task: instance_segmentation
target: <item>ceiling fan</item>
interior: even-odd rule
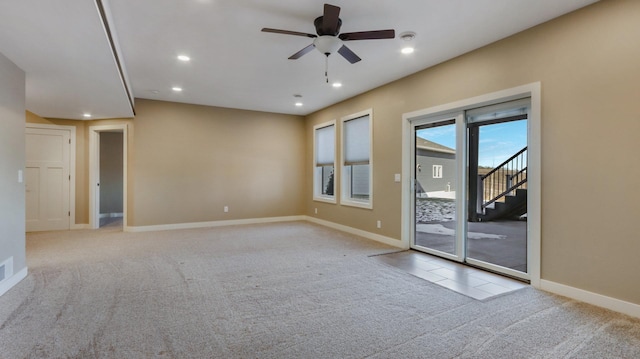
[[[328,4],[324,4],[324,14],[314,20],[317,35],[293,31],[268,28],[263,28],[262,31],[266,32],[314,38],[313,43],[307,46],[289,57],[289,59],[294,60],[299,58],[316,48],[327,57],[336,51],[348,61],[352,64],[359,62],[362,59],[342,43],[345,41],[383,39],[391,39],[395,37],[395,32],[393,29],[368,31],[344,33],[340,34],[340,28],[343,22],[339,17],[340,11],[340,7]]]

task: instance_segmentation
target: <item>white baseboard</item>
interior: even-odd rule
[[[595,293],[562,284],[542,279],[540,285],[540,289],[556,294],[608,309],[635,317],[640,318],[640,305],[633,303]]]
[[[101,213],[99,214],[99,218],[121,218],[123,217],[123,213],[119,212],[121,213]]]
[[[399,248],[404,249],[408,249],[401,240],[399,240],[392,238],[351,227],[320,219],[308,216],[304,216],[307,221],[322,225],[328,227],[345,232],[359,236],[376,241]]]
[[[228,220],[204,222],[182,223],[161,225],[139,226],[128,226],[123,230],[126,232],[137,232],[158,231],[182,229],[189,229],[213,227],[253,224],[268,223],[280,222],[299,221],[304,220],[306,216],[286,216],[284,217],[274,217],[258,218],[234,220]]]
[[[6,279],[0,283],[0,297],[26,277],[28,273],[28,268],[26,267],[17,273]]]

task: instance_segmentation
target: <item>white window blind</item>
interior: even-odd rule
[[[344,122],[344,164],[348,165],[369,164],[370,156],[370,116],[368,115]]]
[[[321,166],[334,165],[335,157],[335,125],[330,125],[325,127],[320,128],[315,130],[316,141],[315,146],[316,144],[315,154],[316,152],[316,166]]]

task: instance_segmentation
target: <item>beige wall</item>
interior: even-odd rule
[[[299,215],[303,213],[304,197],[304,170],[305,160],[304,133],[305,127],[303,118],[295,116],[136,99],[135,135],[133,164],[135,171],[132,184],[129,188],[134,197],[134,205],[130,210],[129,225],[140,226]],[[229,207],[229,213],[222,212],[224,205]]]
[[[72,126],[76,126],[76,224],[89,224],[89,127],[126,123],[128,131],[128,226],[140,226],[301,215],[304,211],[304,119],[298,116],[294,116],[136,99],[136,120],[123,119],[82,121],[61,119],[46,119],[27,111],[26,122]],[[223,206],[229,206],[230,212],[223,213]]]
[[[640,152],[640,107],[637,103],[640,97],[640,0],[601,2],[349,100],[307,116],[305,137],[307,145],[306,214],[341,224],[399,239],[401,231],[401,185],[393,182],[393,173],[401,173],[402,114],[525,84],[540,81],[542,85],[542,278],[635,303],[640,303],[640,286],[634,285],[640,266],[637,256],[640,251],[640,242],[636,223],[640,208],[640,192],[635,190],[640,173],[640,166],[637,157]],[[374,108],[374,210],[364,210],[312,201],[312,125],[367,109]],[[384,228],[376,230],[376,220],[381,220]],[[318,216],[312,213],[318,207]]]
[[[402,114],[529,83],[541,81],[542,88],[542,278],[552,281],[640,304],[640,287],[633,285],[640,266],[635,254],[640,253],[640,242],[634,222],[640,210],[640,193],[634,190],[640,170],[636,157],[639,152],[640,108],[636,103],[640,97],[640,42],[636,41],[640,30],[640,1],[604,1],[310,115],[305,120],[299,117],[137,99],[135,120],[81,121],[46,119],[27,113],[27,121],[77,126],[76,223],[88,223],[88,125],[128,123],[129,167],[129,225],[138,226],[297,215],[303,214],[398,239],[401,232],[401,184],[394,182],[394,173],[401,173]],[[340,118],[373,107],[374,161],[374,209],[369,210],[312,201],[312,129],[314,124]],[[382,229],[376,229],[376,220],[382,220]],[[231,207],[229,214],[222,211],[224,205]]]
[[[13,268],[5,268],[5,274],[7,281],[11,272],[15,275],[20,271],[26,268],[25,225],[25,188],[23,183],[18,183],[18,171],[24,171],[25,163],[25,130],[24,126],[25,100],[25,73],[2,54],[0,54],[0,122],[2,126],[0,133],[0,264],[13,256]],[[3,281],[0,292],[8,289]]]

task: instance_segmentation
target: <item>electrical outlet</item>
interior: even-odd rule
[[[224,206],[224,211],[225,213],[229,212],[229,207],[228,206]]]
[[[314,208],[314,213],[317,214],[318,214],[318,209],[316,208]]]
[[[394,177],[394,181],[397,182],[401,182],[401,174],[395,174]]]
[[[379,219],[377,222],[377,228],[380,229],[381,227],[381,222]]]

